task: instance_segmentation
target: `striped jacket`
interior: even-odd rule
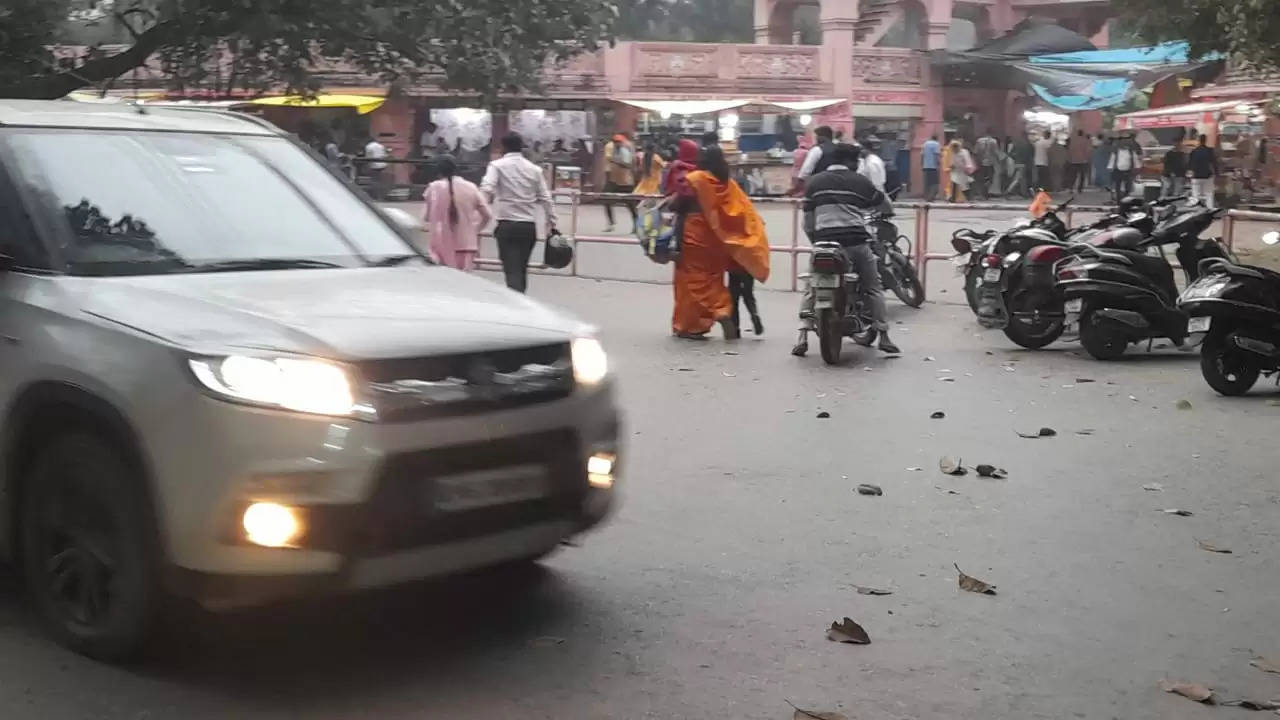
[[[893,212],[885,194],[878,190],[868,178],[842,165],[835,165],[812,177],[807,184],[804,200],[805,228],[811,242],[836,242],[845,246],[861,244],[872,239],[867,226],[867,215],[874,211]]]

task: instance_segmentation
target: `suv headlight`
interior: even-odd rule
[[[192,373],[205,388],[224,398],[300,412],[327,415],[351,415],[355,409],[352,387],[346,372],[335,364],[319,360],[290,358],[267,358],[244,356],[229,356],[217,358],[193,358],[188,361]]]
[[[578,384],[587,385],[595,385],[601,382],[608,374],[608,365],[607,356],[600,342],[594,338],[578,338],[573,340],[571,347],[572,361],[575,380]]]

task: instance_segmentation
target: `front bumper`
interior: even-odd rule
[[[249,605],[298,594],[363,589],[443,575],[544,554],[568,537],[597,525],[612,509],[620,472],[615,461],[612,488],[588,482],[587,460],[600,452],[620,459],[619,418],[610,383],[554,401],[461,416],[402,423],[368,423],[264,410],[228,403],[200,395],[189,399],[193,410],[166,426],[151,449],[163,538],[171,572],[170,590],[212,606]],[[545,493],[509,503],[441,509],[438,480],[470,474],[501,477],[506,469],[538,467],[545,477]],[[305,530],[294,548],[267,548],[249,544],[240,532],[239,519],[250,502],[275,502],[298,508]]]

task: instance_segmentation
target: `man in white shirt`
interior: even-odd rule
[[[872,149],[862,148],[856,172],[869,179],[878,191],[884,193],[887,177],[887,168],[881,157]]]
[[[369,180],[370,193],[374,199],[381,200],[385,198],[385,179],[387,163],[381,161],[388,157],[389,153],[386,147],[379,142],[374,137],[370,136],[364,148],[364,157],[368,159],[365,166]]]
[[[489,164],[480,188],[492,206],[497,222],[494,233],[508,287],[522,293],[526,292],[528,263],[538,237],[537,229],[538,209],[541,208],[549,231],[555,230],[556,221],[552,199],[542,170],[523,156],[524,143],[520,135],[513,132],[504,136],[500,141],[505,155]]]
[[[1045,130],[1042,137],[1034,143],[1034,156],[1035,172],[1034,183],[1037,188],[1048,191],[1051,185],[1050,174],[1050,154],[1053,144],[1052,135],[1049,130]]]
[[[1108,168],[1111,172],[1114,198],[1117,204],[1132,192],[1134,175],[1141,163],[1139,152],[1136,143],[1131,136],[1126,135],[1116,140],[1108,164]]]

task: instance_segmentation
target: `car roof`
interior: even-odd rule
[[[90,103],[71,100],[14,100],[0,99],[0,127],[7,126],[76,129],[97,129],[257,135],[266,136],[283,134],[277,128],[255,117],[229,111],[203,108],[153,107],[144,105],[109,103]]]

